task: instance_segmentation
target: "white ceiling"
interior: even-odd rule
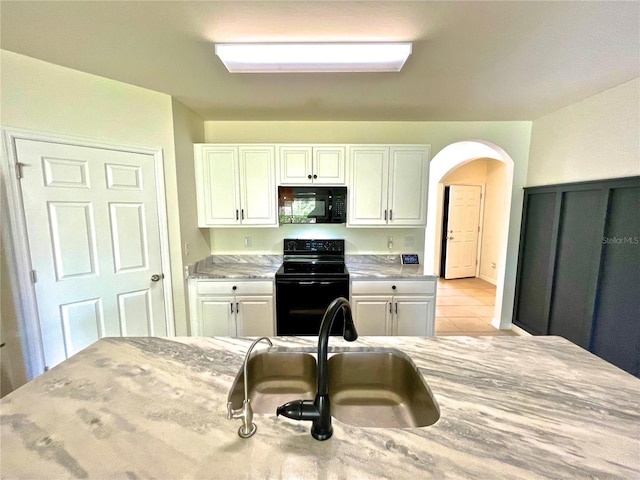
[[[408,1],[257,1],[1,1],[1,48],[64,66],[170,94],[208,120],[530,120],[640,76],[640,1],[494,1]],[[213,42],[253,42],[258,41],[413,41],[413,52],[401,73],[305,74],[229,74],[214,53]]]

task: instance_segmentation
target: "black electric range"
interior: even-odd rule
[[[337,297],[349,298],[349,274],[345,264],[344,239],[319,240],[313,239],[283,239],[283,264],[276,273],[276,296],[277,314],[276,327],[277,335],[294,335],[299,336],[318,335],[322,318],[327,307]],[[334,322],[331,332],[332,335],[341,335],[344,327],[344,320],[339,317]]]

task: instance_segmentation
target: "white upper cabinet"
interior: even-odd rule
[[[385,146],[352,146],[349,151],[350,173],[349,205],[348,226],[421,226],[426,224],[426,217],[429,159],[430,149],[429,145]]]
[[[280,185],[303,185],[307,184],[324,185],[344,185],[346,180],[345,153],[345,146],[331,145],[316,146],[306,145],[283,145],[279,147]]]
[[[199,227],[239,226],[243,225],[260,226],[277,226],[276,212],[277,192],[275,178],[275,147],[254,145],[230,145],[196,144],[194,148],[198,219]]]

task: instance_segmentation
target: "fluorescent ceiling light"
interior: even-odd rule
[[[293,72],[399,72],[412,50],[412,43],[244,43],[242,44],[215,44],[215,51],[229,71],[233,73],[270,73]]]

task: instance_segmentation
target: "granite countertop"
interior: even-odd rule
[[[396,279],[409,278],[415,280],[419,279],[432,280],[438,277],[434,275],[425,275],[423,265],[402,265],[400,255],[394,254],[389,255],[346,255],[346,263],[351,279]]]
[[[281,255],[268,255],[213,255],[197,262],[189,267],[188,277],[200,279],[271,279],[275,278],[275,273],[281,265],[283,260]]]
[[[330,347],[395,347],[410,355],[431,388],[440,408],[441,418],[431,427],[398,429],[352,427],[333,419],[333,438],[321,443],[311,438],[309,422],[297,422],[270,414],[256,414],[257,434],[246,441],[238,436],[239,420],[226,420],[226,396],[251,340],[226,338],[105,338],[0,400],[1,477],[6,478],[244,478],[449,479],[568,479],[587,478],[628,479],[640,477],[640,414],[638,410],[639,380],[559,337],[497,337],[471,338],[363,337],[352,343],[331,337]],[[317,338],[276,337],[276,346],[313,347]]]
[[[206,279],[273,279],[283,260],[281,255],[213,255],[190,265],[188,274],[189,278]],[[351,279],[400,279],[404,278],[417,279],[437,279],[435,275],[425,275],[423,265],[401,265],[400,255],[394,254],[392,255],[346,255],[345,262]]]

